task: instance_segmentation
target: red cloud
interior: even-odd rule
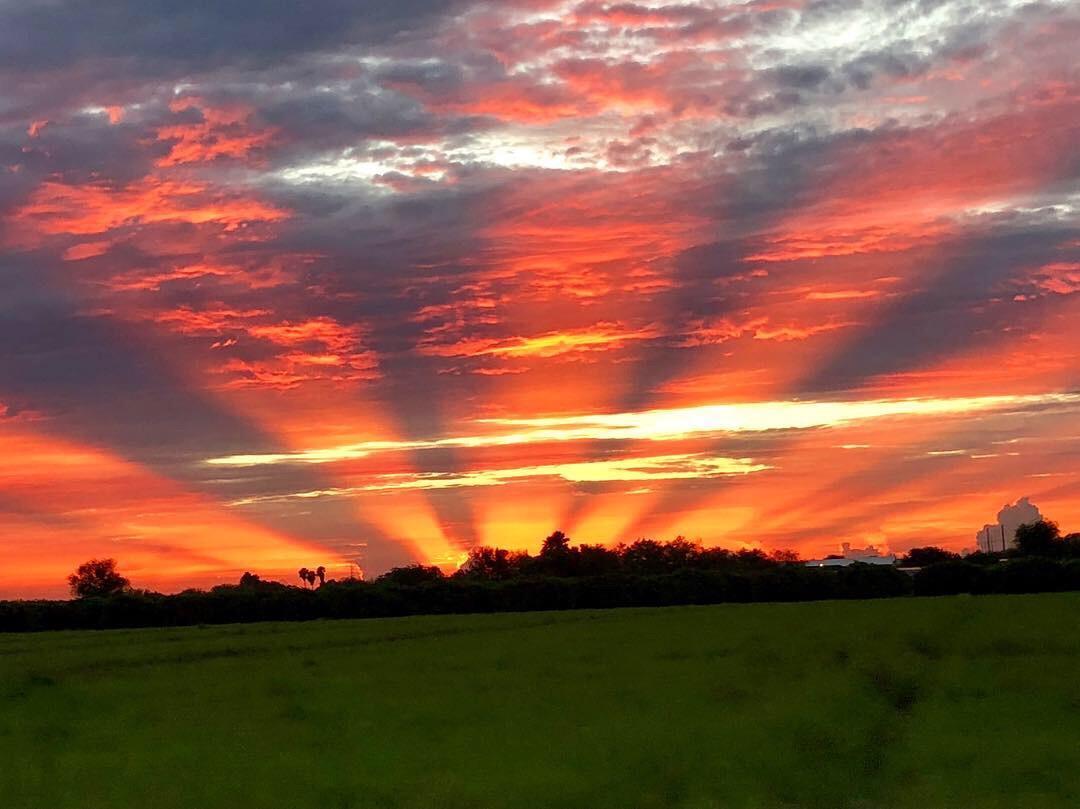
[[[172,143],[169,152],[155,163],[159,168],[192,163],[204,163],[223,158],[243,160],[272,142],[278,132],[274,129],[254,129],[253,124],[254,109],[246,105],[212,106],[197,97],[186,97],[172,101],[170,108],[174,113],[197,109],[202,120],[196,123],[173,124],[159,128],[155,136],[158,141]]]
[[[849,147],[833,180],[822,183],[819,200],[795,214],[769,240],[770,246],[748,260],[773,261],[885,251],[897,251],[939,240],[957,230],[959,217],[978,214],[986,205],[1005,204],[1034,191],[1066,170],[1072,156],[1080,118],[1080,95],[1062,96],[1037,108],[1029,108],[979,121],[954,123],[886,134],[873,139],[866,147]]]
[[[117,186],[103,184],[81,185],[48,181],[38,187],[11,218],[15,224],[10,241],[16,246],[36,246],[49,236],[97,236],[119,229],[159,224],[180,223],[211,226],[226,232],[235,232],[252,223],[276,222],[287,218],[286,212],[269,204],[235,193],[215,190],[206,184],[194,181],[146,177],[129,185]]]

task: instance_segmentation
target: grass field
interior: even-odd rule
[[[494,807],[604,809],[643,807],[1075,807],[1080,800],[1080,595],[1065,594],[465,616],[0,637],[0,805],[9,809],[343,807]]]

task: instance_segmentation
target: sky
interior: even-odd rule
[[[0,0],[0,596],[63,596],[65,576],[88,557],[114,557],[136,585],[169,591],[236,580],[244,570],[294,580],[297,567],[325,565],[332,577],[418,562],[452,569],[475,544],[533,550],[556,527],[585,543],[686,536],[710,546],[830,553],[843,541],[899,552],[918,545],[964,548],[1003,505],[1025,495],[1065,528],[1080,529],[1080,5],[1068,0],[753,0],[744,3],[569,0],[329,0],[301,3],[242,0]]]

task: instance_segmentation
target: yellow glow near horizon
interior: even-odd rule
[[[356,486],[326,489],[242,499],[232,505],[244,505],[273,500],[343,496],[371,492],[417,489],[443,489],[494,486],[517,480],[553,477],[576,483],[691,479],[743,475],[767,470],[771,467],[748,458],[705,457],[691,453],[616,460],[543,465],[470,471],[458,474],[425,473],[376,475],[373,482]]]
[[[333,447],[278,453],[233,455],[207,459],[205,464],[244,467],[290,463],[320,464],[359,459],[375,453],[451,447],[475,448],[572,441],[627,440],[669,441],[710,434],[775,431],[833,427],[880,418],[940,416],[1055,405],[1080,404],[1080,393],[1048,393],[1027,395],[850,401],[785,401],[705,405],[693,407],[607,414],[591,414],[536,418],[477,420],[473,424],[496,429],[490,432],[425,440],[397,441],[369,441]]]

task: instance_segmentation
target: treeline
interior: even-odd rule
[[[909,552],[902,563],[915,564],[920,568],[914,578],[913,591],[917,595],[1021,593],[1080,590],[1080,533],[1063,536],[1058,524],[1044,520],[1017,528],[1014,547],[1002,553],[976,553],[962,556],[937,548],[917,548]]]
[[[247,572],[238,584],[166,595],[133,589],[108,560],[93,560],[71,577],[74,600],[0,602],[0,631],[171,626],[262,621],[383,617],[430,614],[657,606],[743,602],[874,598],[962,593],[1016,593],[1080,589],[1080,536],[1063,537],[1052,522],[1021,528],[1019,548],[1004,555],[975,554],[964,558],[937,548],[913,549],[899,566],[855,564],[844,567],[808,567],[793,554],[708,549],[680,538],[668,543],[645,540],[613,548],[573,544],[561,531],[549,536],[537,556],[494,548],[475,548],[461,569],[448,576],[437,568],[418,565],[394,569],[374,580],[328,580],[318,588],[305,576],[303,588],[266,580]]]
[[[169,595],[129,590],[62,601],[0,602],[0,631],[166,626],[339,618],[373,618],[424,614],[477,613],[767,601],[789,601],[896,596],[910,593],[910,577],[894,568],[857,565],[842,569],[822,570],[753,554],[744,559],[734,554],[726,565],[655,568],[650,565],[557,575],[525,563],[520,555],[487,548],[472,554],[484,560],[447,577],[437,568],[414,566],[396,569],[374,580],[330,580],[315,589],[280,584],[246,574],[241,584]],[[665,550],[670,543],[654,543]]]

